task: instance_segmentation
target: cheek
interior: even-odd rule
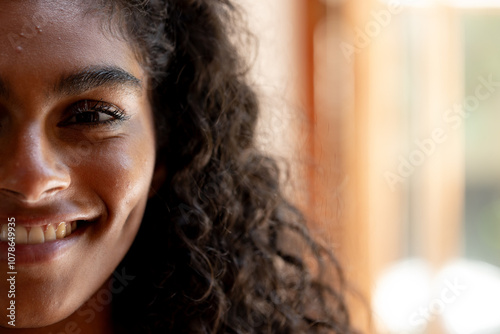
[[[87,143],[87,154],[79,165],[72,169],[72,179],[79,189],[92,201],[98,201],[100,205],[105,207],[107,225],[106,228],[119,228],[117,222],[124,223],[135,208],[145,203],[150,187],[155,161],[155,152],[154,139],[150,131],[136,131],[135,135],[130,134]]]
[[[142,197],[147,194],[151,181],[154,164],[154,148],[144,143],[131,142],[125,138],[116,140],[114,143],[99,144],[98,154],[93,155],[93,159],[87,163],[83,177],[89,181],[89,185],[95,194],[99,196],[111,216],[116,215],[120,215],[131,210],[135,203]]]

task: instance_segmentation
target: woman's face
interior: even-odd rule
[[[136,234],[143,215],[154,170],[155,156],[154,130],[151,109],[148,99],[145,75],[128,42],[106,29],[105,18],[85,11],[79,1],[22,1],[0,0],[0,225],[6,225],[11,216],[16,220],[15,284],[16,327],[41,327],[60,321],[71,315],[101,287],[127,252]],[[0,307],[4,314],[12,298],[6,298],[9,290],[7,259],[7,241],[0,241]],[[0,326],[8,327],[9,317],[0,316]],[[69,234],[72,223],[77,221],[77,228]],[[132,278],[125,276],[120,283]]]

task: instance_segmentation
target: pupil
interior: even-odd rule
[[[79,122],[87,123],[90,122],[98,122],[99,120],[99,114],[96,112],[86,112],[76,115],[76,121]]]

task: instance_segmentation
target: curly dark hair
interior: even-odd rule
[[[232,40],[241,12],[228,0],[101,0],[109,21],[124,20],[120,27],[122,35],[132,41],[139,58],[149,75],[150,97],[155,115],[157,139],[157,167],[165,169],[165,180],[148,202],[145,215],[134,244],[120,265],[136,277],[124,291],[113,298],[113,313],[123,327],[136,333],[353,333],[344,300],[342,275],[337,263],[329,251],[313,240],[306,227],[303,215],[285,197],[280,189],[280,172],[276,162],[256,148],[254,135],[259,109],[257,96],[248,83],[246,66]],[[335,275],[325,275],[325,267],[334,268]],[[309,264],[313,259],[315,264],[314,273]]]

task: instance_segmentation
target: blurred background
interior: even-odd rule
[[[472,0],[239,0],[248,15],[249,26],[258,38],[258,52],[249,56],[254,65],[253,84],[263,97],[259,141],[263,148],[290,162],[290,193],[310,218],[312,232],[322,237],[340,258],[348,281],[365,300],[355,297],[349,298],[354,324],[365,333],[500,334],[500,149],[500,70],[500,0]]]

